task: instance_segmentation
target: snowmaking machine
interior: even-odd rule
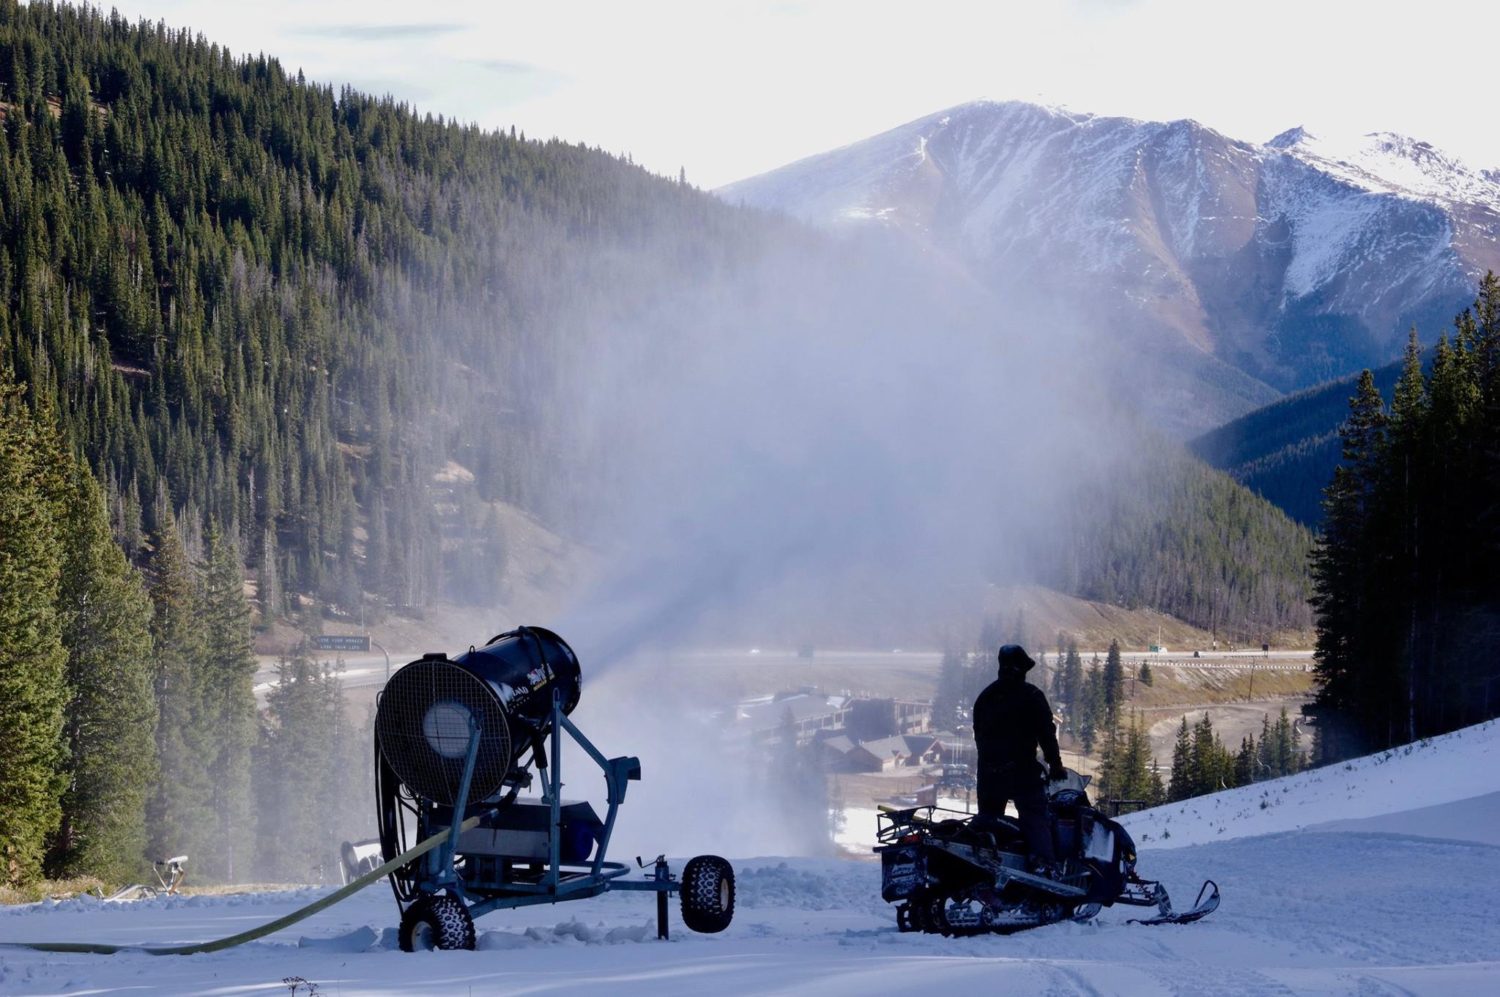
[[[697,932],[721,932],[732,920],[735,886],[732,866],[721,857],[706,855],[688,860],[677,880],[664,856],[636,866],[651,870],[645,879],[627,879],[632,867],[605,858],[628,783],[641,778],[637,757],[606,758],[569,719],[581,696],[581,668],[572,648],[556,634],[538,627],[520,627],[452,658],[431,653],[400,668],[389,680],[378,700],[375,724],[376,791],[381,852],[387,863],[406,852],[411,842],[445,833],[443,843],[394,871],[390,878],[401,914],[400,948],[474,949],[474,918],[493,910],[593,897],[611,889],[655,892],[659,937],[667,937],[668,894],[680,893],[682,922]],[[562,800],[562,735],[567,734],[603,772],[608,806],[602,820],[589,802]],[[540,795],[520,795],[533,784],[533,767],[540,780]]]
[[[1123,827],[1091,806],[1085,791],[1064,784],[1049,796],[1049,818],[1057,862],[1048,870],[1032,870],[1028,863],[1028,849],[1018,821],[1004,816],[957,814],[947,818],[934,806],[882,811],[877,817],[882,867],[882,899],[896,904],[898,929],[952,935],[1007,933],[1069,919],[1088,921],[1104,906],[1119,904],[1157,908],[1157,915],[1131,923],[1178,924],[1196,921],[1217,909],[1220,891],[1212,879],[1205,882],[1192,909],[1176,912],[1163,885],[1137,875],[1135,843]]]

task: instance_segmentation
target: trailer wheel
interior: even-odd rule
[[[472,918],[465,904],[455,896],[426,894],[414,901],[403,913],[399,931],[399,947],[405,952],[437,950],[473,950],[476,945],[476,935]]]
[[[687,927],[699,933],[717,933],[728,927],[733,917],[735,894],[735,885],[733,869],[729,862],[719,856],[703,855],[691,859],[684,868],[681,880],[681,907],[683,920]]]

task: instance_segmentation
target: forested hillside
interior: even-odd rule
[[[662,282],[643,269],[668,254],[685,274],[707,277],[748,242],[735,229],[766,224],[589,149],[490,133],[415,114],[403,105],[292,78],[271,58],[233,59],[228,50],[181,32],[69,7],[0,5],[0,90],[6,127],[0,142],[0,211],[6,221],[0,266],[0,355],[54,410],[107,489],[117,529],[134,557],[169,505],[181,510],[190,532],[211,518],[237,534],[261,580],[263,612],[280,614],[290,591],[307,591],[347,605],[364,589],[396,605],[420,604],[440,594],[438,531],[425,485],[444,454],[466,454],[480,498],[500,498],[556,519],[560,485],[543,472],[547,408],[515,399],[549,392],[592,318],[640,306]]]
[[[0,526],[0,882],[83,872],[122,878],[139,873],[142,856],[187,850],[203,879],[315,876],[343,812],[369,817],[355,773],[369,749],[344,713],[336,676],[291,654],[275,693],[256,709],[251,631],[283,618],[301,629],[451,600],[493,605],[507,540],[495,526],[498,502],[517,507],[557,532],[617,554],[635,511],[654,513],[627,580],[658,589],[664,619],[686,617],[702,592],[744,601],[789,575],[804,587],[796,608],[817,622],[847,589],[855,606],[876,586],[948,600],[949,552],[1027,546],[1036,568],[1067,590],[1256,632],[1304,626],[1304,534],[1224,478],[1164,446],[1135,451],[1128,432],[1075,417],[1027,421],[1034,395],[1066,414],[1093,401],[1054,394],[1036,373],[1064,366],[1046,335],[1009,350],[995,299],[922,258],[824,237],[787,220],[732,206],[596,150],[458,125],[393,102],[305,81],[264,56],[245,58],[188,33],[86,9],[0,1]],[[1034,520],[1011,520],[1019,497],[1044,486],[1070,503],[1028,499]],[[1087,455],[1102,448],[1126,471],[1101,481]],[[639,589],[612,605],[641,610]]]
[[[1340,458],[1338,427],[1348,414],[1347,400],[1354,391],[1359,378],[1351,377],[1301,391],[1240,417],[1189,442],[1188,448],[1210,465],[1227,471],[1234,479],[1283,509],[1288,515],[1309,528],[1316,528],[1322,520],[1321,494]],[[1372,371],[1377,389],[1389,397],[1403,366],[1398,362]]]
[[[1429,372],[1425,371],[1415,330],[1388,405],[1369,370],[1360,377],[1340,430],[1343,457],[1325,491],[1323,528],[1314,558],[1320,755],[1327,760],[1415,741],[1494,717],[1500,712],[1500,429],[1500,281],[1491,272],[1481,282],[1478,297],[1434,348]]]
[[[1047,584],[1098,602],[1155,608],[1238,643],[1258,644],[1311,628],[1310,587],[1304,568],[1314,540],[1310,532],[1290,522],[1279,508],[1164,442],[1144,442],[1141,459],[1102,486],[1108,498],[1086,492],[1077,497],[1071,515],[1074,525],[1052,559],[1039,558]]]

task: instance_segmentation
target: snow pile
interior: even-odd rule
[[[828,863],[821,866],[782,861],[772,865],[737,869],[737,908],[742,910],[781,909],[816,911],[839,909],[868,909],[872,900],[879,906],[880,876],[878,866],[867,862],[855,873],[842,862]]]
[[[509,950],[565,944],[608,945],[643,942],[656,939],[656,925],[651,921],[633,925],[608,926],[602,922],[589,923],[575,918],[547,928],[532,926],[519,933],[498,930],[484,931],[477,937],[477,947],[479,951]]]

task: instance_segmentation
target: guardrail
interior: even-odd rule
[[[1198,659],[1165,658],[1161,660],[1149,659],[1145,662],[1154,669],[1160,667],[1193,668],[1210,670],[1261,671],[1277,671],[1306,672],[1312,670],[1313,663],[1312,659],[1289,662],[1266,661],[1260,662],[1216,662]]]

